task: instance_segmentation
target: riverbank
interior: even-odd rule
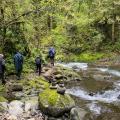
[[[11,75],[6,77],[7,82],[5,86],[0,86],[1,90],[0,95],[1,96],[0,107],[1,119],[5,118],[7,120],[55,120],[59,119],[60,120],[65,120],[63,119],[69,120],[70,118],[70,113],[68,113],[75,105],[74,101],[69,95],[64,93],[66,89],[62,86],[64,86],[64,82],[69,82],[74,80],[75,79],[76,81],[81,80],[81,78],[77,73],[72,70],[67,69],[58,65],[54,67],[47,66],[43,67],[41,76],[39,76],[35,73],[33,72],[24,74],[22,77],[21,81],[16,80],[16,76],[15,75]],[[57,85],[61,84],[61,88]],[[50,110],[49,112],[47,111]]]

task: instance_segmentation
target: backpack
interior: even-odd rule
[[[36,58],[35,63],[37,64],[41,64],[41,59],[40,58]]]
[[[23,56],[19,53],[18,52],[17,59],[19,62],[20,63],[24,62],[23,61]]]
[[[22,65],[23,63],[23,56],[19,53],[18,53],[14,56],[14,60],[15,64]]]
[[[53,49],[52,47],[49,51],[49,55],[50,57],[54,57],[55,53],[54,47]]]

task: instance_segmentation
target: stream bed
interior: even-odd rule
[[[61,64],[61,65],[67,68],[75,70],[77,73],[81,75],[82,79],[81,81],[73,82],[67,84],[67,89],[66,93],[68,93],[72,95],[76,102],[76,105],[90,112],[91,115],[93,120],[119,120],[120,116],[120,66],[114,67],[115,66],[110,66],[106,67],[102,66],[97,67],[97,65],[89,65],[86,63],[75,63],[63,64],[65,63]]]

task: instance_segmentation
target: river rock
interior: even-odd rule
[[[42,75],[49,80],[53,79],[52,78],[53,70],[51,69],[49,70]]]
[[[80,69],[76,66],[78,65],[75,65],[71,67],[74,69]]]
[[[15,100],[11,102],[8,106],[9,110],[8,108],[8,112],[12,115],[16,115],[14,116],[21,115],[23,113],[23,109],[24,103],[20,101]]]
[[[59,74],[58,74],[53,77],[58,80],[60,79],[63,79],[65,77],[63,75]]]
[[[8,90],[12,92],[13,91],[22,91],[23,90],[23,86],[20,84],[12,84],[8,86]]]
[[[30,120],[35,120],[35,118],[29,118],[31,119],[27,119]]]
[[[103,75],[99,74],[97,75],[93,75],[93,78],[96,80],[101,80],[99,81],[108,80],[112,79],[112,76],[108,75]]]
[[[16,116],[12,115],[10,115],[6,118],[4,119],[6,120],[18,120]]]
[[[4,96],[8,101],[11,101],[16,99],[16,96],[10,91],[9,91],[5,93]]]
[[[117,98],[120,100],[120,94]]]
[[[94,96],[96,94],[92,92],[89,93],[90,96]]]
[[[56,90],[47,89],[47,91],[46,89],[43,93],[39,94],[39,105],[42,112],[46,114],[50,115],[54,117],[56,117],[60,115],[62,115],[66,112],[70,111],[72,107],[73,108],[75,105],[75,103],[73,99],[67,94],[64,95],[58,94]]]
[[[84,120],[84,118],[87,113],[86,111],[80,108],[72,108],[70,112],[70,120]]]
[[[34,97],[34,99],[26,101],[25,102],[25,112],[32,111],[34,111],[38,109],[39,108],[38,103],[39,105],[38,101],[38,98],[35,99]]]
[[[58,86],[57,89],[57,93],[64,95],[66,90],[66,89],[67,88]]]
[[[58,85],[53,85],[55,86],[52,85],[51,84],[49,88],[52,89],[57,89]]]
[[[8,103],[6,102],[0,102],[0,111],[4,111],[8,109]]]

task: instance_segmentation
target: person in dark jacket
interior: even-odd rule
[[[50,59],[51,65],[55,66],[54,65],[54,63],[55,53],[56,53],[54,48],[52,46],[49,50],[49,54],[48,52],[49,55],[48,55]]]
[[[5,81],[4,75],[5,69],[5,62],[3,54],[0,54],[0,79],[2,80],[2,84],[3,84],[7,83]]]
[[[39,74],[40,76],[41,72],[41,62],[42,64],[41,59],[40,57],[36,57],[35,61],[36,67],[36,72],[40,73]]]
[[[14,63],[17,77],[18,80],[20,80],[21,75],[23,67],[23,56],[20,52],[16,52],[16,54],[14,56]]]

